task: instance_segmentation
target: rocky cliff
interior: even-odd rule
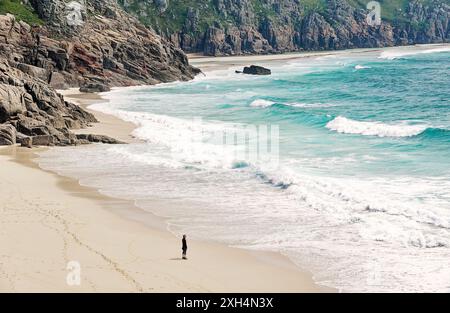
[[[134,14],[144,23],[187,52],[200,52],[206,55],[257,54],[305,50],[321,50],[389,46],[422,43],[420,44],[450,42],[450,0],[380,0],[382,24],[372,26],[367,23],[367,7],[368,0],[239,0],[118,0],[127,11]]]
[[[186,57],[182,51],[147,28],[121,9],[114,0],[90,0],[77,2],[60,0],[28,0],[28,4],[43,22],[44,26],[31,26],[11,15],[0,15],[0,55],[4,56],[17,67],[26,69],[28,74],[35,76],[57,88],[63,88],[73,86],[121,86],[156,83],[192,79],[198,70],[190,66]]]
[[[17,143],[21,143],[27,146],[36,145],[70,145],[87,143],[87,140],[77,138],[70,130],[85,127],[96,121],[94,116],[75,105],[65,101],[54,89],[50,87],[42,80],[27,74],[22,70],[12,67],[4,57],[0,55],[0,145],[11,145]]]
[[[0,145],[9,145],[20,143],[25,146],[40,145],[74,145],[92,142],[119,143],[113,139],[105,136],[91,135],[76,135],[69,130],[87,127],[91,123],[96,123],[95,117],[74,104],[65,101],[54,89],[79,86],[86,91],[104,91],[113,86],[121,86],[156,83],[192,79],[199,71],[189,65],[186,55],[178,48],[141,24],[134,18],[125,12],[112,0],[89,0],[85,2],[67,2],[60,0],[8,0],[11,6],[5,9],[2,2],[1,10],[17,11],[16,15],[8,14],[0,15]],[[33,21],[33,25],[27,24],[26,20]]]

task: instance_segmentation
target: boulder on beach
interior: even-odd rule
[[[244,74],[255,75],[271,75],[271,70],[263,67],[261,66],[252,65],[249,67],[245,67],[243,71]]]
[[[31,137],[25,136],[27,137],[23,137],[20,142],[22,147],[31,148],[32,148],[33,143],[32,142],[33,138]]]
[[[115,139],[108,136],[103,135],[87,134],[77,134],[76,136],[78,140],[80,140],[84,143],[96,143],[115,144],[124,144],[124,142]]]
[[[90,82],[82,85],[79,90],[84,93],[89,93],[106,92],[110,91],[110,88],[106,85],[102,83],[96,82]]]

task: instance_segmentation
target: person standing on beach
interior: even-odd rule
[[[187,251],[187,246],[186,235],[183,235],[182,242],[182,258],[183,260],[187,260],[187,255],[186,257]]]

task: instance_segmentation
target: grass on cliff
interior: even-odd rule
[[[15,15],[16,18],[25,22],[31,25],[40,25],[44,22],[34,13],[33,9],[28,6],[23,4],[20,0],[0,0],[0,14],[4,14],[9,13]]]
[[[389,22],[392,22],[401,18],[401,14],[404,12],[407,7],[409,0],[377,0],[381,6],[381,15],[383,19]],[[366,9],[367,5],[371,0],[347,0],[351,5],[357,8],[361,8]]]
[[[163,32],[173,33],[182,29],[187,16],[188,9],[191,8],[199,12],[199,18],[198,31],[203,32],[210,26],[216,23],[223,26],[228,25],[235,25],[240,22],[230,15],[226,16],[217,10],[213,0],[169,0],[167,10],[162,14],[154,4],[150,4],[144,0],[118,0],[118,3],[127,11],[132,13],[139,18],[139,20],[145,24]],[[262,20],[268,18],[275,22],[280,20],[275,8],[260,0],[250,0],[251,5],[258,20]],[[304,15],[313,12],[323,12],[326,8],[326,0],[300,0],[305,9]]]
[[[187,17],[189,7],[190,8],[197,9],[200,16],[198,28],[202,32],[215,22],[222,24],[229,22],[219,16],[219,15],[215,10],[210,0],[205,1],[191,0],[174,1],[168,0],[169,6],[165,12],[160,12],[157,7],[142,0],[118,0],[118,2],[126,11],[131,12],[138,17],[140,21],[146,25],[151,26],[163,32],[167,32],[172,33],[181,30]]]
[[[403,14],[406,10],[411,0],[377,0],[381,6],[381,15],[383,20],[393,23],[398,22],[396,23],[408,22],[407,18]],[[365,9],[370,0],[347,0],[352,6]],[[418,0],[425,5],[429,5],[434,2],[438,3],[442,3],[447,2],[448,4],[448,0]]]
[[[305,13],[306,15],[313,12],[320,13],[324,13],[322,12],[326,11],[327,5],[327,1],[325,0],[304,0],[300,2],[303,4],[303,5],[305,9]]]
[[[173,33],[182,29],[187,16],[188,9],[192,8],[199,11],[199,19],[197,29],[199,32],[203,32],[210,26],[217,23],[223,26],[228,25],[236,25],[238,21],[234,20],[230,15],[226,16],[217,11],[216,7],[213,5],[214,0],[169,0],[167,10],[163,13],[159,12],[155,5],[144,0],[117,0],[128,11],[135,14],[146,25],[151,26],[162,32]],[[383,20],[393,24],[401,24],[410,22],[404,14],[411,0],[377,0],[381,5],[381,14]],[[269,5],[266,1],[258,0],[250,0],[257,19],[261,20],[268,18],[276,23],[283,23],[276,11],[274,6]],[[306,15],[312,12],[326,14],[328,5],[328,0],[299,0],[304,9],[301,15]],[[365,9],[370,0],[346,0],[350,5],[356,8]],[[448,2],[449,0],[418,0],[426,5],[435,2]],[[423,27],[422,25],[417,25],[417,29]],[[12,0],[0,0],[1,1],[14,1]]]

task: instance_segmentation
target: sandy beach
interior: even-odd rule
[[[189,241],[189,261],[181,260],[181,239],[174,236],[165,229],[164,221],[148,213],[144,213],[130,202],[104,196],[93,189],[80,186],[76,180],[60,176],[40,169],[34,159],[39,148],[29,149],[17,147],[2,147],[0,153],[0,195],[3,200],[0,206],[0,292],[329,292],[335,290],[316,285],[311,274],[298,268],[287,258],[277,253],[247,251],[213,243]],[[134,125],[105,114],[93,112],[100,122],[87,129],[77,131],[108,135],[127,142],[137,141],[129,134],[134,130]],[[97,95],[85,95],[73,90],[64,91],[66,100],[76,102],[85,108],[91,104],[103,100]],[[66,276],[72,273],[68,267],[69,261],[80,265],[81,285],[68,285]]]

